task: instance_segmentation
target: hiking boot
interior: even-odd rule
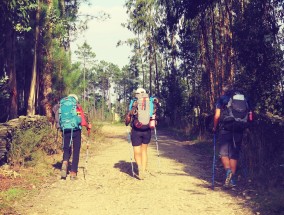
[[[230,185],[230,187],[236,187],[236,183],[235,180],[231,180]]]
[[[73,180],[71,181],[76,180],[78,179],[77,176],[76,172],[70,172],[70,180]]]
[[[229,188],[230,188],[230,185],[233,174],[231,170],[229,168],[226,173],[226,177],[224,185],[224,187]]]
[[[68,162],[67,161],[63,161],[62,163],[61,172],[61,177],[62,179],[66,179],[67,175]]]
[[[78,177],[76,176],[70,176],[70,180],[75,181],[73,180],[78,180]]]
[[[144,180],[145,178],[145,172],[144,171],[140,171],[138,176],[140,180]]]
[[[141,167],[138,167],[138,174],[136,176],[139,178],[137,179],[144,180],[145,176],[145,174]]]
[[[237,183],[236,185],[236,180],[234,176],[235,175],[233,175],[230,182],[230,187],[236,187]]]

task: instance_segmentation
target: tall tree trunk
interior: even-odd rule
[[[38,3],[38,7],[36,13],[36,22],[35,33],[34,52],[34,57],[33,62],[32,73],[30,89],[28,101],[27,115],[30,116],[36,115],[35,114],[35,105],[36,89],[37,71],[38,51],[38,47],[39,31],[40,9],[41,10],[40,6],[41,4],[39,0]]]
[[[60,63],[59,76],[60,88],[59,86],[60,92],[58,96],[60,98],[62,98],[63,94],[63,81],[62,66],[63,64],[61,60]],[[65,41],[65,45],[61,47],[63,51],[64,49],[67,57],[68,55],[68,62],[71,62],[71,57],[70,44],[70,40],[68,39],[69,40]],[[67,18],[66,15],[66,9],[65,0],[60,0],[61,10],[61,17],[63,20]],[[67,35],[70,36],[69,33],[69,29]],[[67,37],[69,38],[71,37]]]
[[[153,58],[152,45],[152,41],[150,37],[150,34],[148,38],[149,48],[149,92],[151,96],[152,94],[152,78],[153,70],[152,72],[153,66]]]
[[[9,119],[12,119],[17,118],[18,114],[18,107],[17,100],[18,102],[17,89],[16,69],[15,62],[15,33],[13,29],[11,29],[10,29],[8,34],[7,32],[7,62],[9,78],[10,98],[9,117]]]
[[[216,37],[216,30],[215,26],[216,24],[214,10],[214,5],[213,7],[212,5],[210,13],[211,11],[212,26],[211,24],[212,40],[213,51],[212,53],[214,61],[214,72],[212,72],[212,80],[210,80],[214,82],[210,84],[213,85],[214,89],[214,93],[213,95],[215,99],[218,96],[215,89],[219,88],[218,87],[218,81],[217,77],[219,77],[219,54],[217,46]]]
[[[220,31],[219,35],[220,47],[220,71],[221,69],[219,78],[219,83],[223,84],[225,75],[225,71],[224,56],[223,58],[224,52],[224,20],[224,16],[222,8],[222,3],[220,0],[219,7],[219,27]],[[218,92],[219,90],[219,94],[221,94],[222,88],[219,84]]]
[[[209,89],[210,95],[209,93],[210,105],[210,109],[213,109],[214,105],[214,97],[215,93],[214,86],[214,80],[212,68],[213,68],[212,65],[210,55],[210,51],[208,37],[207,32],[208,32],[205,20],[206,15],[204,13],[201,18],[201,22],[200,22],[202,34],[203,41],[204,47],[205,65],[207,74],[209,78]]]
[[[51,20],[47,19],[46,20],[47,31],[46,34],[46,48],[45,46],[46,54],[46,59],[43,71],[42,81],[43,85],[43,90],[42,88],[43,96],[43,100],[41,101],[41,105],[44,112],[43,114],[46,115],[49,120],[53,119],[52,118],[52,104],[51,104],[49,96],[52,91],[52,57],[53,59],[52,52],[52,31]],[[52,0],[47,0],[47,17],[49,17],[49,15],[52,11],[53,4]]]
[[[158,66],[157,55],[156,46],[156,42],[154,45],[154,55],[155,71],[155,96],[156,94],[159,98],[159,91],[160,93],[159,84],[159,71]]]
[[[171,44],[171,49],[170,58],[171,56],[170,69],[171,73],[170,76],[172,83],[170,84],[172,88],[172,92],[170,92],[170,97],[174,98],[176,96],[177,90],[177,70],[176,63],[177,53],[176,40],[175,35],[176,33],[173,27],[172,30],[170,34]],[[172,121],[175,122],[177,122],[178,117],[177,112],[178,107],[177,107],[176,103],[174,103],[172,109],[173,107],[173,117]]]
[[[139,54],[141,66],[142,74],[142,85],[144,89],[145,87],[145,75],[143,63],[142,51],[141,47],[140,34],[139,32],[138,34],[138,44]]]
[[[228,59],[229,77],[228,79],[232,84],[234,79],[235,73],[235,64],[234,60],[235,56],[235,52],[232,46],[233,35],[232,30],[232,12],[231,10],[232,4],[231,0],[227,0],[225,1],[226,15],[226,27],[227,45],[227,52],[229,57]]]

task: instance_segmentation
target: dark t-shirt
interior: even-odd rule
[[[218,99],[216,104],[216,108],[221,109],[221,110],[225,108],[225,107],[228,103],[233,94],[233,91],[230,91],[228,92],[223,95]]]

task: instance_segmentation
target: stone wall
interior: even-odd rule
[[[2,164],[7,162],[7,154],[10,148],[12,140],[13,140],[13,135],[18,129],[22,130],[23,129],[25,130],[33,126],[37,127],[40,129],[43,125],[50,124],[45,116],[42,116],[36,115],[31,117],[25,116],[21,116],[18,118],[9,121],[5,123],[0,123],[0,165],[2,162]]]

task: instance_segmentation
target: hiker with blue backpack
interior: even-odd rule
[[[215,111],[213,132],[215,137],[218,127],[219,129],[219,155],[224,168],[226,172],[224,187],[229,188],[236,186],[236,173],[238,161],[240,154],[241,147],[243,135],[244,130],[248,127],[248,122],[252,120],[252,114],[249,103],[246,97],[242,91],[234,89],[229,85],[225,85],[222,90],[223,91],[221,96],[217,102]]]
[[[70,170],[70,180],[76,180],[77,178],[78,166],[80,153],[81,143],[81,132],[82,126],[86,127],[89,134],[91,125],[87,123],[84,113],[83,109],[79,103],[77,95],[71,94],[66,97],[61,99],[59,104],[55,105],[53,109],[58,128],[62,131],[63,147],[63,158],[61,170],[61,178],[66,179],[68,171],[69,160],[72,153],[72,162]]]
[[[145,179],[145,174],[147,167],[148,158],[147,157],[147,151],[148,145],[151,140],[151,129],[154,129],[156,125],[156,109],[158,104],[158,100],[154,97],[150,97],[146,92],[146,90],[142,88],[138,88],[135,93],[135,98],[131,100],[128,113],[126,114],[125,121],[127,127],[130,123],[131,129],[130,137],[134,152],[134,158],[137,164],[138,168],[138,174],[135,175],[141,180]]]

